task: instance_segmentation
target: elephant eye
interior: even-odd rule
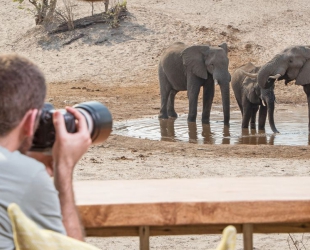
[[[291,59],[290,58],[289,63],[292,63],[294,61]]]

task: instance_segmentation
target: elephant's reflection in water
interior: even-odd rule
[[[265,130],[258,130],[258,132],[257,133],[256,129],[242,129],[241,134],[241,136],[238,141],[238,144],[243,144],[258,145],[262,144],[269,145],[274,145],[274,141],[276,134],[272,134],[269,139],[269,142]]]
[[[206,144],[216,144],[216,137],[218,137],[222,138],[222,143],[220,144],[230,144],[230,137],[229,126],[223,126],[223,131],[221,136],[218,135],[218,136],[214,133],[212,132],[210,124],[202,124],[202,130],[201,134],[203,138],[203,143]],[[197,143],[198,135],[197,128],[197,124],[195,123],[188,123],[189,134],[190,142]]]
[[[188,142],[191,143],[216,144],[244,144],[257,145],[261,144],[270,145],[274,145],[274,142],[276,134],[272,134],[269,136],[264,130],[246,129],[241,129],[241,134],[237,138],[231,137],[231,132],[236,132],[240,131],[238,128],[236,131],[228,126],[223,126],[222,132],[220,132],[219,128],[213,128],[213,133],[210,124],[202,124],[201,130],[201,136],[199,136],[199,132],[200,128],[197,128],[197,123],[193,122],[188,122],[187,124]],[[182,138],[177,138],[175,131],[175,119],[170,118],[168,119],[159,119],[160,125],[161,137],[161,141],[169,141],[173,142],[181,139]],[[178,127],[182,132],[186,135],[186,128]],[[309,146],[310,144],[310,134],[309,136]],[[180,131],[178,133],[180,136]]]
[[[216,142],[216,137],[222,138],[222,144],[230,144],[230,134],[229,127],[224,125],[222,135],[217,135],[211,131],[211,126],[208,124],[202,124],[202,130],[201,134],[203,142],[203,144],[215,144]],[[161,137],[161,141],[175,141],[179,139],[177,137],[176,139],[175,128],[175,119],[174,119],[168,118],[170,119],[159,119],[160,125]],[[187,123],[188,127],[188,142],[191,143],[199,143],[199,139],[197,125],[195,122],[189,122]]]
[[[175,141],[175,134],[174,123],[176,119],[172,118],[168,118],[170,119],[159,119],[160,123],[161,139],[161,141]]]

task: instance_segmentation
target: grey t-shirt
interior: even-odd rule
[[[42,228],[51,230],[65,234],[65,230],[62,221],[60,205],[57,191],[43,164],[31,158],[24,155],[17,151],[11,152],[0,146],[0,250],[10,250],[15,249],[11,225],[7,212],[7,208],[9,204],[14,203],[18,204],[23,212],[31,219]]]

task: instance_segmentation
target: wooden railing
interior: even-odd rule
[[[228,225],[234,225],[239,233],[244,233],[244,250],[253,249],[253,233],[277,233],[310,232],[310,177],[278,177],[266,178],[262,177],[256,178],[222,178],[188,179],[138,180],[94,181],[83,181],[74,183],[76,200],[87,235],[92,236],[110,237],[119,236],[140,236],[140,250],[149,249],[149,237],[163,235],[208,234],[219,234]]]

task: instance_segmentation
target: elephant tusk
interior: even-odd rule
[[[269,76],[269,78],[274,79],[278,80],[277,79],[282,76],[281,75],[281,74],[277,74],[273,76]]]
[[[252,78],[257,78],[258,74],[253,73],[249,73],[243,70],[242,69],[243,74],[244,74],[249,77]]]
[[[266,106],[266,103],[263,99],[262,102],[263,106]]]
[[[214,84],[217,85],[218,84],[218,80],[216,79],[214,79]]]

